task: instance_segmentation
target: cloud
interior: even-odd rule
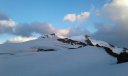
[[[61,29],[55,28],[52,24],[44,22],[38,22],[24,23],[17,23],[6,15],[4,13],[0,12],[0,34],[12,34],[18,36],[26,37],[30,37],[34,34],[32,33],[42,34],[40,35],[44,34],[48,34],[55,33],[60,36],[61,35],[62,36],[66,36],[68,34],[69,30],[67,29]],[[19,37],[18,38],[19,40]]]
[[[64,20],[65,21],[74,22],[78,22],[75,26],[71,27],[68,31],[68,36],[73,36],[85,34],[90,34],[90,33],[85,26],[86,24],[83,22],[87,21],[90,16],[90,12],[82,12],[81,14],[77,14],[73,13],[74,14],[69,14],[65,15]]]
[[[116,24],[112,26],[108,25],[100,24],[96,24],[96,28],[99,30],[95,33],[94,37],[101,40],[104,40],[113,44],[123,47],[123,46],[128,47],[128,42],[127,44],[128,40],[128,33],[127,35],[128,29],[128,20],[127,22],[128,18],[128,13],[127,15],[128,9],[128,0],[112,0],[112,2],[105,4],[103,8],[102,9],[101,11],[100,9],[100,14],[105,17],[109,19],[110,20],[111,20]]]
[[[116,45],[120,47],[128,47],[128,42],[127,44],[128,40],[128,33],[127,35],[128,29],[127,28],[123,28],[119,26],[115,26],[111,27],[113,26],[108,26],[108,27],[105,25],[100,25],[96,27],[101,27],[97,29],[99,30],[95,33],[94,33],[93,37],[100,40],[106,41],[112,44]]]
[[[77,18],[76,14],[67,14],[64,18],[65,21],[73,22],[77,20]]]
[[[31,37],[25,37],[20,36],[7,40],[7,42],[16,43],[24,42],[36,39],[37,38]]]
[[[48,23],[32,22],[34,23],[28,23],[30,24],[25,23],[27,24],[23,24],[17,25],[14,29],[14,33],[15,35],[28,36],[26,37],[32,36],[33,33],[37,33],[42,35],[43,34],[47,34],[56,33],[58,35],[66,36],[68,33],[68,29],[58,29],[54,27],[53,26],[52,24]]]
[[[84,29],[81,27],[77,27],[75,28],[71,28],[69,32],[69,35],[72,36],[76,36],[88,34],[89,36],[90,32],[86,29],[84,27]]]
[[[102,10],[103,13],[102,14],[112,20],[117,22],[118,23],[125,25],[127,25],[128,23],[127,19],[128,21],[128,13],[127,15],[128,9],[128,0],[112,0],[112,2],[110,3],[105,4]]]
[[[0,12],[0,33],[12,33],[13,32],[13,28],[16,24],[16,22],[4,14]]]
[[[47,23],[33,22],[31,23],[27,24],[29,23],[19,24],[16,26],[15,26],[14,30],[14,34],[17,35],[26,36],[30,36],[34,33],[44,34],[53,33],[54,31],[54,26],[53,28],[52,24]]]
[[[70,29],[59,29],[54,32],[60,37],[65,37],[69,35]]]
[[[74,22],[77,21],[85,21],[89,18],[90,14],[89,12],[82,12],[82,13],[78,15],[76,14],[68,14],[64,17],[64,21]]]
[[[61,29],[54,27],[55,26],[49,23],[43,22],[39,22],[23,23],[15,23],[17,22],[13,20],[6,15],[4,14],[0,14],[0,34],[11,34],[16,36],[16,38],[10,39],[6,42],[22,42],[27,41],[32,39],[34,34],[40,34],[38,35],[48,34],[55,33],[60,37],[62,37],[74,35],[76,34],[77,35],[85,33],[85,29],[84,31],[80,29],[76,28],[67,28]],[[82,21],[86,20],[89,16],[90,14],[88,12],[84,12],[79,15],[76,15],[76,17],[77,17],[75,21],[77,20],[78,21]],[[77,31],[77,32],[74,31],[78,30]],[[79,33],[78,31],[79,29]]]
[[[48,34],[55,33],[59,36],[68,36],[70,33],[70,35],[74,35],[76,32],[73,31],[77,30],[79,29],[74,28],[70,29],[70,28],[61,29],[57,28],[55,28],[52,24],[44,22],[39,22],[23,23],[17,23],[6,15],[2,13],[0,13],[0,34],[5,34],[7,33],[12,34],[18,36],[26,37],[30,37],[33,36],[34,33],[40,34],[40,35],[44,34]],[[79,15],[74,14],[74,17],[76,17],[74,21],[83,21],[87,19],[89,17],[90,13],[88,12],[84,12]],[[80,32],[81,32],[80,28],[79,31]],[[71,19],[73,19],[72,17]]]
[[[10,27],[14,27],[16,25],[15,21],[14,21],[11,19],[7,20],[0,20],[0,26]]]
[[[25,23],[27,24],[22,24],[15,26],[14,30],[14,34],[19,36],[28,37],[32,36],[34,34],[32,33],[37,33],[41,35],[46,34],[56,33],[59,37],[63,37],[67,36],[71,35],[70,36],[74,35],[89,34],[89,32],[84,28],[80,28],[84,26],[80,26],[73,28],[67,28],[63,29],[55,28],[52,24],[48,23],[32,22],[34,23],[28,23],[30,24]]]

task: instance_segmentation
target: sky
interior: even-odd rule
[[[106,1],[107,3],[107,0],[75,0],[77,1],[71,0],[63,0],[65,1],[59,0],[26,0],[28,1],[24,0],[12,0],[14,1],[6,0],[0,0],[0,9],[1,11],[6,13],[9,17],[13,19],[17,22],[19,23],[30,22],[37,21],[44,22],[48,22],[52,23],[58,27],[66,27],[70,24],[65,24],[67,23],[63,22],[63,18],[66,14],[70,13],[74,13],[79,14],[82,12],[87,11],[91,11],[91,10],[94,6],[98,7],[102,6]]]
[[[123,46],[128,46],[127,42],[128,36],[127,32],[128,32],[128,24],[126,20],[128,19],[128,15],[126,14],[128,9],[128,1],[126,0],[74,0],[26,0],[0,0],[0,43],[6,42],[8,41],[17,42],[30,40],[42,34],[56,33],[59,35],[66,36],[70,36],[84,34],[89,34],[94,38],[106,41],[112,44],[115,44],[119,46],[123,44]],[[120,44],[117,43],[122,43]]]

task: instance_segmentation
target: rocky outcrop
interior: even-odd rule
[[[86,45],[94,46],[92,42],[88,39],[84,41],[88,44]]]
[[[85,43],[86,41],[87,45],[94,46],[90,39],[88,38],[91,36],[85,35],[85,40],[86,38]]]
[[[116,58],[117,58],[117,64],[128,62],[128,55],[127,51],[128,49],[127,48],[123,48],[122,52],[120,54],[114,53],[112,49],[109,47],[101,46],[98,44],[94,45],[97,47],[104,48],[107,53],[112,56]],[[109,45],[113,48],[116,46],[113,45]]]
[[[114,51],[110,48],[105,46],[101,46],[98,44],[97,44],[94,46],[101,48],[103,48],[107,53],[113,57],[118,57],[118,54],[113,52]]]
[[[16,54],[10,53],[0,53],[0,55],[14,55]]]
[[[97,47],[102,47],[98,44],[94,45]]]
[[[65,43],[73,45],[79,45],[86,46],[86,43],[78,41],[77,41],[70,39],[67,38],[61,39],[62,38],[56,40],[63,42],[64,43]]]
[[[123,52],[119,54],[117,58],[117,64],[121,63],[128,62],[128,53],[124,52]]]
[[[45,49],[39,48],[38,47],[37,52],[46,51],[57,51],[54,49]]]
[[[38,38],[53,38],[58,36],[54,33],[50,34],[45,34]]]
[[[118,64],[121,63],[128,62],[128,55],[127,51],[128,49],[127,48],[123,48],[123,52],[120,53],[117,58],[117,62]]]
[[[105,47],[103,45],[103,47],[108,54],[114,57],[118,57],[119,55],[118,54],[113,52],[111,48]]]

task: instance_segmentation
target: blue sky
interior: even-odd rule
[[[100,7],[104,5],[103,4],[107,2],[107,0],[75,0],[77,1],[71,0],[12,0],[14,1],[10,0],[0,0],[0,10],[1,10],[6,13],[6,14],[17,22],[21,23],[26,22],[40,21],[41,22],[49,22],[59,27],[63,27],[68,26],[63,22],[63,18],[66,14],[71,13],[75,13],[80,14],[82,12],[86,11],[90,11],[93,7],[94,6],[98,8],[102,8]]]

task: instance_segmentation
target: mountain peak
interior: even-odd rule
[[[45,34],[39,37],[40,38],[46,39],[47,38],[58,38],[58,36],[54,33],[50,33],[52,34]]]

